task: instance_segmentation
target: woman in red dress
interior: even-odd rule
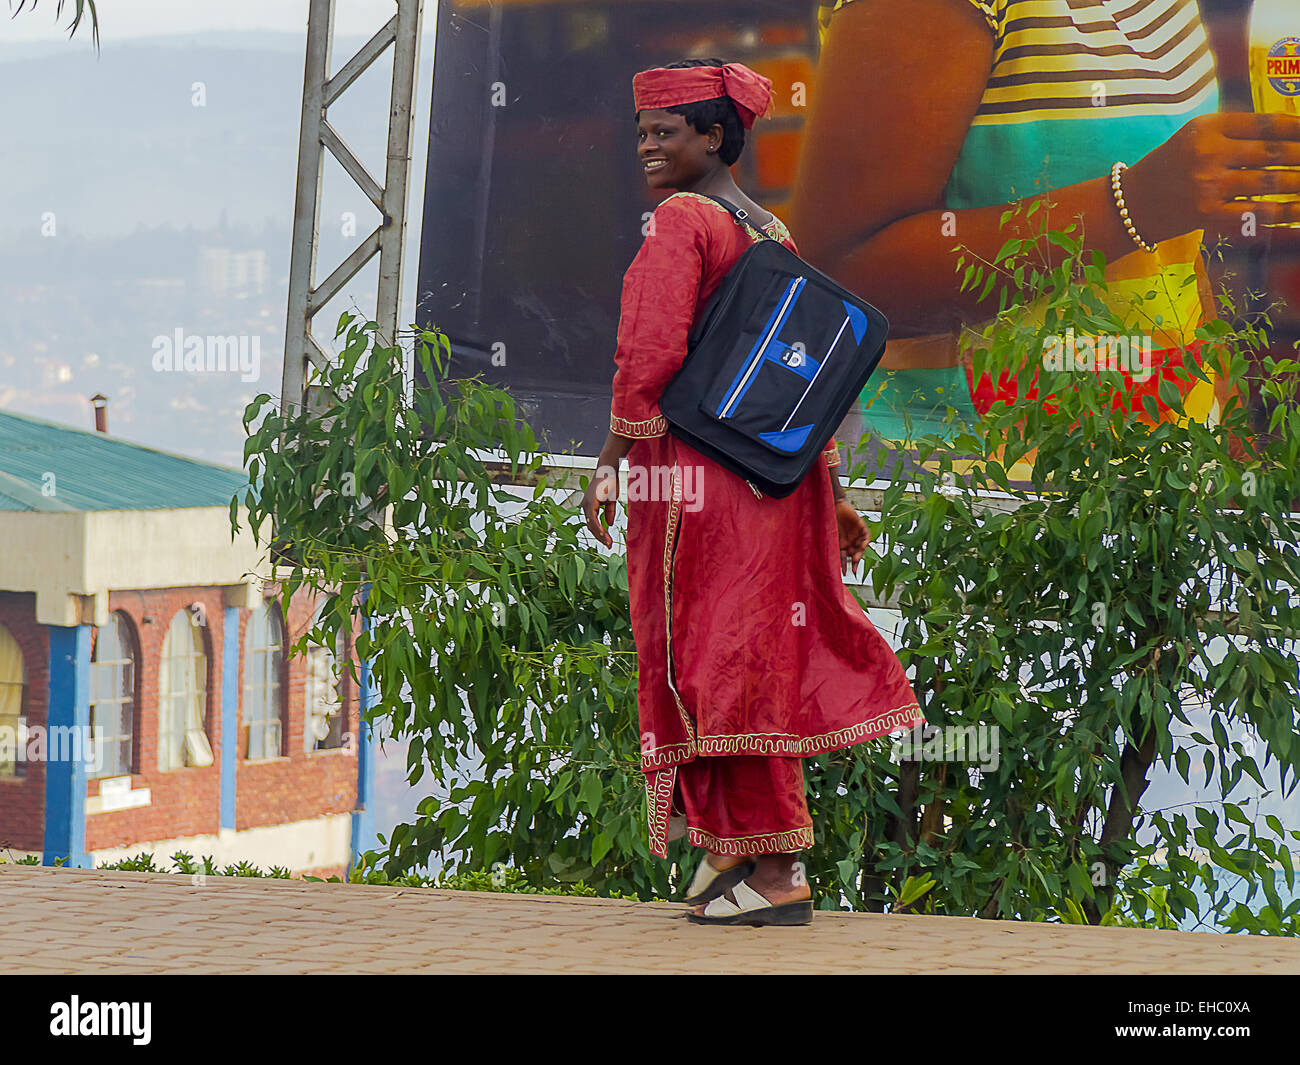
[[[683,834],[707,852],[687,893],[694,921],[727,924],[804,924],[812,919],[811,893],[796,856],[813,841],[805,798],[802,759],[921,724],[919,707],[899,661],[840,578],[844,565],[860,561],[868,537],[864,522],[843,496],[835,441],[798,489],[785,499],[769,498],[670,434],[657,402],[686,355],[687,336],[697,314],[742,253],[763,234],[740,225],[710,194],[744,208],[764,232],[796,250],[786,226],[739,190],[729,171],[743,149],[745,132],[770,106],[771,82],[742,65],[697,59],[643,72],[634,79],[639,159],[650,187],[674,191],[652,214],[645,241],[624,277],[609,434],[582,504],[588,527],[609,548],[621,458],[629,458],[627,553],[630,603],[639,664],[638,701],[652,853],[666,858],[668,840]]]

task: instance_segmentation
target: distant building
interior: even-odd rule
[[[222,247],[202,247],[200,251],[199,280],[202,293],[209,296],[218,297],[261,295],[266,291],[269,275],[269,256],[265,250],[237,251]]]
[[[228,502],[247,482],[241,472],[0,410],[0,845],[15,857],[27,852],[85,867],[150,850],[161,860],[177,851],[325,875],[344,872],[357,846],[372,839],[366,811],[372,750],[359,718],[369,694],[345,676],[336,681],[331,662],[351,652],[351,637],[333,651],[289,658],[286,650],[311,624],[315,604],[304,595],[283,616],[274,586],[262,586],[263,554],[244,530],[232,542]]]

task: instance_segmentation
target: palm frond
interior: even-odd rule
[[[96,0],[56,0],[56,20],[62,16],[65,7],[70,1],[74,7],[74,15],[68,28],[70,37],[76,34],[88,13],[90,21],[93,44],[98,52],[99,46],[99,30],[96,6]],[[40,0],[15,0],[10,0],[11,18],[16,16],[29,6],[34,11]]]

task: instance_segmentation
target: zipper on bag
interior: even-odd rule
[[[719,408],[718,416],[723,419],[731,417],[731,410],[738,401],[757,369],[761,364],[767,349],[780,330],[786,319],[794,300],[806,281],[805,277],[800,276],[793,279],[786,290],[780,311],[754,355],[747,365],[741,378],[734,386],[725,398]]]

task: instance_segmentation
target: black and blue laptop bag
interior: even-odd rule
[[[882,357],[889,323],[880,312],[808,264],[778,241],[769,237],[749,247],[725,277],[691,331],[686,359],[661,396],[660,409],[674,435],[770,497],[789,496],[808,474]],[[752,229],[746,212],[719,198],[711,197],[728,209],[739,223]]]

